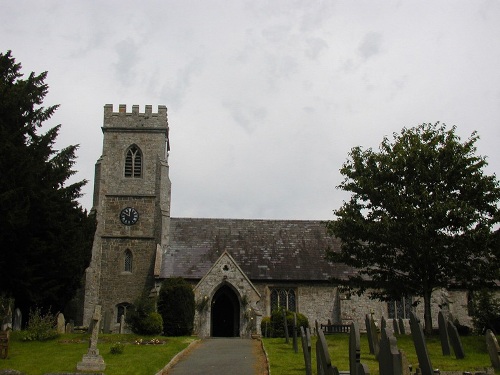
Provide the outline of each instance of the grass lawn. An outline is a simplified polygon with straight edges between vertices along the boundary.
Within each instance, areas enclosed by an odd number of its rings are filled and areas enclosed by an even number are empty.
[[[192,337],[167,337],[159,336],[158,339],[165,341],[163,345],[136,345],[135,340],[142,338],[146,341],[149,337],[133,335],[115,335],[101,334],[99,338],[98,348],[106,363],[105,375],[153,375],[163,368],[175,355],[196,339]],[[0,369],[14,369],[30,375],[35,375],[53,372],[75,372],[77,363],[81,361],[83,355],[87,353],[89,335],[79,334],[65,334],[54,340],[43,342],[23,342],[18,339],[18,333],[14,332],[11,336],[8,359],[0,359]],[[110,346],[119,341],[125,345],[124,352],[120,354],[110,354]]]
[[[466,357],[460,360],[456,359],[454,355],[443,357],[438,336],[427,337],[427,346],[433,368],[443,371],[467,371],[482,370],[486,367],[492,367],[486,348],[484,336],[466,336],[461,338]],[[263,343],[269,358],[272,375],[304,375],[305,367],[299,338],[298,353],[294,353],[292,344],[285,344],[284,338],[264,338]],[[349,334],[336,334],[326,336],[329,347],[330,356],[333,364],[341,371],[349,371],[348,352]],[[412,339],[410,335],[397,335],[398,349],[405,353],[409,363],[413,365],[414,370],[419,366]],[[361,362],[369,367],[371,375],[379,375],[378,363],[373,356],[369,354],[367,335],[361,334]],[[313,337],[312,351],[313,373],[316,374],[315,342],[317,338]],[[496,374],[500,374],[497,370]]]

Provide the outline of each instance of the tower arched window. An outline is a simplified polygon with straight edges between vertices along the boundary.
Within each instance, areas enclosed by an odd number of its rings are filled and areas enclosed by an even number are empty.
[[[126,153],[125,164],[125,169],[124,173],[125,177],[138,178],[142,177],[142,153],[137,145],[133,145],[128,148]]]
[[[132,253],[128,248],[125,252],[124,257],[124,271],[127,272],[132,272],[133,257]]]

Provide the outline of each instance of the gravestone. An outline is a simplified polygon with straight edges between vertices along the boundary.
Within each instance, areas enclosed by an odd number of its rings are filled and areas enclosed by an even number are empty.
[[[361,357],[360,348],[360,335],[358,327],[356,323],[352,322],[350,327],[349,346],[349,357],[350,375],[368,375],[369,371],[368,367],[360,362],[360,355]]]
[[[296,313],[294,313],[293,326],[293,344],[294,352],[297,353],[298,353],[297,335],[297,318]]]
[[[316,343],[316,353],[317,371],[317,375],[340,375],[337,367],[333,366],[331,362],[330,356],[328,351],[328,347],[322,330],[318,330],[318,337]]]
[[[111,333],[111,319],[112,315],[109,310],[104,312],[103,325],[102,332],[105,333]]]
[[[120,317],[119,334],[124,334],[125,332],[125,315],[121,315]]]
[[[74,329],[74,323],[75,322],[71,321],[67,323],[65,328],[65,332],[69,334],[72,333],[73,333]]]
[[[379,359],[379,373],[386,375],[402,375],[403,370],[402,367],[402,357],[400,352],[397,346],[397,341],[395,337],[390,330],[384,327],[381,332]]]
[[[460,337],[458,333],[457,329],[454,324],[450,321],[447,322],[447,327],[449,338],[451,345],[453,348],[455,355],[457,359],[461,359],[465,358],[465,355]]]
[[[405,321],[401,318],[398,319],[399,326],[399,330],[400,334],[406,334],[406,331],[404,322]]]
[[[398,326],[398,321],[395,317],[393,320],[393,330],[394,334],[400,334],[399,325]]]
[[[373,318],[374,317],[370,317],[370,324],[371,330],[370,330],[372,338],[374,353],[373,353],[376,359],[378,360],[379,350],[380,339],[376,324]]]
[[[101,306],[96,304],[92,320],[92,331],[91,336],[89,342],[89,348],[87,354],[83,355],[82,361],[77,364],[77,370],[82,371],[102,371],[105,369],[106,365],[103,358],[99,355],[99,351],[97,348],[99,329],[101,317]]]
[[[440,310],[438,316],[438,320],[439,334],[441,343],[442,351],[443,356],[448,356],[451,354],[450,349],[448,333],[447,324],[446,319],[443,314]]]
[[[312,375],[311,351],[311,339],[309,327],[304,330],[304,327],[300,326],[301,339],[302,347],[305,365],[306,373],[306,375]]]
[[[10,332],[8,331],[0,331],[0,358],[3,359],[7,359],[9,346]]]
[[[56,329],[58,334],[62,334],[65,333],[65,319],[63,313],[58,313],[57,316],[57,327]]]
[[[289,343],[289,335],[287,321],[286,312],[284,308],[283,310],[283,319],[284,323],[285,341],[287,343]]]
[[[387,323],[383,315],[381,318],[381,323],[380,328],[381,326],[381,331],[385,328],[387,327]]]
[[[18,308],[16,308],[14,312],[13,327],[13,331],[20,331],[22,328],[22,314],[20,309]]]
[[[488,329],[485,335],[487,348],[493,368],[496,370],[500,370],[500,348],[497,340],[496,337],[490,329]]]
[[[367,337],[368,341],[370,354],[374,354],[375,352],[374,353],[373,337],[371,331],[371,320],[369,315],[367,314],[366,313],[365,320],[365,325],[367,333]]]
[[[417,318],[413,312],[410,312],[410,324],[411,332],[419,364],[420,372],[423,375],[433,375],[433,369],[430,360],[422,328]]]

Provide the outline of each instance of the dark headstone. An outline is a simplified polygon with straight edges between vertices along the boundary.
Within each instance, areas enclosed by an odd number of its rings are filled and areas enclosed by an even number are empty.
[[[378,360],[379,358],[379,373],[386,375],[401,375],[403,370],[402,369],[402,357],[400,352],[397,346],[397,341],[391,331],[386,327],[381,330],[380,350]]]
[[[328,348],[324,334],[321,329],[318,332],[318,338],[316,344],[316,353],[317,371],[317,375],[339,375],[339,371],[336,367],[332,365],[329,353]]]
[[[380,337],[374,320],[372,316],[370,320],[371,333],[375,359],[376,358],[378,360],[379,351]]]
[[[294,352],[297,353],[298,353],[297,335],[297,318],[296,313],[294,313],[293,326],[293,344]]]
[[[401,318],[398,319],[399,325],[399,330],[400,334],[406,334],[406,331],[404,322],[405,321]]]
[[[387,323],[383,315],[381,318],[381,323],[380,327],[381,331],[385,328],[387,327]]]
[[[283,310],[283,320],[285,336],[286,341],[284,342],[289,343],[289,335],[287,321],[286,312],[284,308]]]
[[[374,353],[373,337],[371,331],[371,320],[369,315],[367,314],[366,313],[365,320],[365,325],[367,333],[367,337],[368,341],[370,354],[374,354],[375,352]]]
[[[358,375],[369,374],[369,370],[368,367],[360,362],[360,335],[359,330],[357,324],[353,322],[350,327],[349,348],[349,355],[350,375]]]
[[[10,332],[8,331],[0,331],[0,358],[3,359],[7,359],[9,346]]]
[[[417,318],[413,312],[410,312],[410,324],[411,332],[419,364],[420,373],[423,375],[432,375],[434,374],[432,366],[430,360],[422,328]]]
[[[393,322],[393,330],[394,334],[400,334],[399,325],[398,326],[398,321],[395,317],[392,322]]]
[[[443,356],[448,356],[451,354],[450,349],[448,333],[447,326],[446,318],[445,317],[441,310],[438,315],[438,320],[439,334],[441,343],[442,351]]]
[[[312,375],[311,351],[311,340],[309,327],[304,330],[304,327],[300,327],[301,336],[301,340],[304,359],[306,372],[306,375]]]
[[[489,328],[486,332],[485,336],[487,348],[490,358],[492,365],[496,370],[500,370],[500,347],[496,338],[496,337],[490,329]]]
[[[465,358],[465,355],[460,337],[458,333],[457,329],[454,324],[450,321],[448,321],[447,324],[449,338],[451,345],[453,348],[455,355],[457,359],[461,359]]]

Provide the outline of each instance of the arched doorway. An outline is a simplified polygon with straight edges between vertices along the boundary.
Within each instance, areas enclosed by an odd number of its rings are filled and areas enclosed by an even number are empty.
[[[211,331],[213,337],[239,337],[240,317],[240,305],[239,300],[235,292],[227,285],[222,285],[213,296],[211,307]]]

